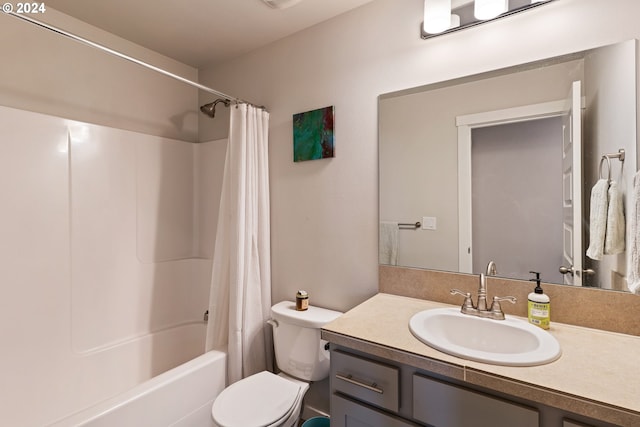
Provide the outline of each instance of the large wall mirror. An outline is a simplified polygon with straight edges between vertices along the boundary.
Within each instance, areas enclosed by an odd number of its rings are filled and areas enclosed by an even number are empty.
[[[394,265],[478,274],[485,271],[490,260],[496,263],[498,276],[527,280],[531,277],[530,271],[540,271],[545,282],[627,291],[628,257],[624,245],[629,240],[633,179],[636,169],[636,63],[637,41],[631,40],[557,58],[379,96],[379,208],[380,230],[379,249],[380,263]],[[599,240],[591,228],[606,221],[607,214],[590,215],[593,188],[600,179],[606,180],[608,189],[617,189],[626,219],[617,217],[618,230],[617,245],[607,246],[607,254],[587,256],[587,248],[597,248]]]

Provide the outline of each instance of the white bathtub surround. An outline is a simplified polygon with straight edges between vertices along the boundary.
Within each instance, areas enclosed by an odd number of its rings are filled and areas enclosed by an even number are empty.
[[[213,248],[214,231],[199,214],[202,206],[212,210],[215,178],[218,142],[196,144],[0,106],[0,120],[4,153],[0,161],[0,193],[3,197],[0,251],[6,303],[0,311],[3,348],[1,375],[4,390],[0,400],[0,426],[44,426],[132,388],[203,353],[207,328],[201,317],[207,308],[212,263],[203,247]]]
[[[213,261],[209,310],[210,314],[207,335],[207,349],[228,345],[228,379],[230,383],[266,369],[267,360],[265,324],[269,317],[271,302],[268,155],[268,134],[269,112],[246,104],[231,106],[230,130]]]

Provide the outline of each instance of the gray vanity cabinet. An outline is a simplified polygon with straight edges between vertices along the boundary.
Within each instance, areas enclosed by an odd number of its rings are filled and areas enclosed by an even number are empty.
[[[399,379],[400,371],[398,367],[338,350],[331,351],[332,382],[335,390],[345,395],[354,397],[367,403],[395,413],[399,410],[400,395],[399,390]]]
[[[419,425],[407,421],[397,416],[400,405],[400,368],[389,364],[374,360],[336,349],[331,350],[331,423],[332,427],[407,427]]]
[[[334,394],[331,398],[331,426],[346,427],[414,427],[419,425],[405,420],[396,416],[391,415],[362,404],[361,402]]]
[[[539,427],[539,416],[537,410],[522,406],[486,395],[418,374],[413,374],[413,417],[417,420],[438,427],[475,427],[479,426],[530,427]]]
[[[539,427],[539,416],[537,410],[455,385],[434,378],[409,366],[394,363],[332,346],[331,355],[331,427],[399,427],[420,426],[443,427]]]

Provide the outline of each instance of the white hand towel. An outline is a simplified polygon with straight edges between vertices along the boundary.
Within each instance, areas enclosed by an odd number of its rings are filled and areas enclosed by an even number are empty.
[[[601,260],[604,252],[604,242],[606,230],[606,226],[608,202],[608,190],[609,184],[606,179],[599,179],[591,190],[590,207],[590,227],[589,231],[590,239],[590,243],[586,253],[587,256],[595,260]]]
[[[608,192],[608,208],[607,215],[606,234],[604,248],[604,254],[609,255],[614,255],[624,252],[625,248],[625,220],[623,208],[622,194],[616,181],[611,180]]]
[[[380,222],[379,229],[379,263],[389,265],[397,265],[398,239],[398,222],[391,222],[386,221]]]
[[[627,285],[629,290],[633,293],[640,294],[640,172],[637,172],[634,177],[633,184],[633,191],[631,203],[630,228],[630,239],[628,247],[629,258],[629,262],[627,278]]]

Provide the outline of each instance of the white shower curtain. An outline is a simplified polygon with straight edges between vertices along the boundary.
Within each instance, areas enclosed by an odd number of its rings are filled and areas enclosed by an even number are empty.
[[[228,379],[230,384],[252,374],[267,369],[267,344],[271,342],[266,325],[270,312],[271,301],[268,157],[268,131],[269,115],[267,111],[245,104],[239,104],[231,107],[230,130],[221,196],[213,262],[206,350],[228,346]]]

